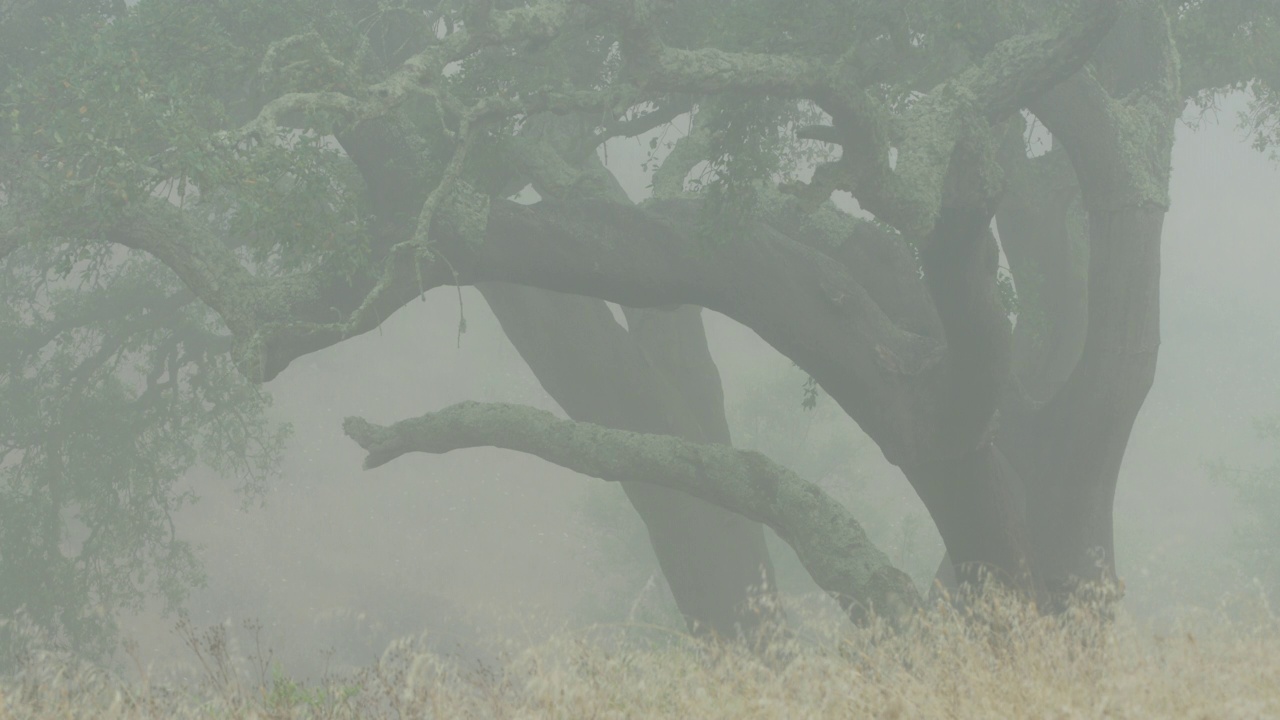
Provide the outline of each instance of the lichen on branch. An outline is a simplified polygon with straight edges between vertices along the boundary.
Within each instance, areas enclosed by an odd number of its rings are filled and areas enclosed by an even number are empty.
[[[759,453],[720,445],[704,445],[669,436],[637,433],[559,419],[549,412],[519,405],[466,402],[384,427],[354,416],[344,420],[344,432],[367,451],[365,468],[376,468],[410,452],[444,453],[458,449],[489,446],[525,452],[580,473],[605,480],[651,483],[685,492],[772,527],[793,549],[819,586],[838,599],[855,620],[865,619],[869,611],[895,622],[920,605],[920,596],[908,576],[892,566],[887,556],[873,544],[852,514],[822,489]]]

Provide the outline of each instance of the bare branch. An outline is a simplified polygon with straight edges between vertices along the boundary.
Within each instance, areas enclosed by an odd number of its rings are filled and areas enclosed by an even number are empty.
[[[769,526],[794,549],[819,586],[837,598],[854,619],[863,619],[869,609],[892,620],[899,619],[921,604],[912,582],[870,541],[853,515],[820,488],[758,453],[717,445],[696,444],[673,436],[641,434],[559,419],[548,412],[524,406],[467,402],[383,428],[353,416],[344,422],[345,433],[369,452],[364,467],[375,468],[410,452],[444,453],[461,448],[493,446],[532,454],[577,472],[607,480],[657,484],[689,493]]]

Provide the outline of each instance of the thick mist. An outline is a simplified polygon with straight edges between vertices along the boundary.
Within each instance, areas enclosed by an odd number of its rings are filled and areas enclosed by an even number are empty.
[[[560,412],[524,364],[475,289],[436,288],[390,317],[378,330],[298,360],[266,387],[276,402],[270,415],[293,426],[281,473],[259,498],[236,494],[233,484],[204,469],[186,479],[202,499],[175,519],[181,535],[200,545],[209,583],[190,597],[190,616],[197,625],[230,624],[244,643],[243,620],[261,620],[262,636],[290,672],[306,675],[369,662],[394,638],[425,632],[436,650],[468,660],[494,658],[496,637],[540,638],[557,629],[595,623],[645,622],[680,628],[680,619],[640,522],[615,484],[587,478],[526,455],[489,448],[414,455],[374,471],[361,471],[362,451],[341,432],[342,418],[353,414],[386,423],[465,400],[516,402]],[[1245,100],[1237,94],[1213,114],[1188,113],[1176,134],[1171,208],[1165,224],[1161,290],[1161,354],[1155,384],[1137,422],[1122,468],[1115,510],[1119,573],[1126,586],[1125,606],[1137,616],[1166,622],[1213,606],[1228,592],[1249,592],[1252,578],[1233,560],[1234,532],[1243,511],[1228,488],[1212,480],[1206,463],[1221,459],[1243,467],[1267,462],[1269,450],[1253,434],[1251,421],[1280,409],[1280,295],[1273,277],[1279,265],[1280,169],[1248,145],[1234,120]],[[739,447],[759,449],[851,504],[879,544],[924,587],[944,551],[927,513],[899,471],[888,464],[873,443],[821,392],[814,410],[803,409],[805,374],[744,327],[714,312],[703,311],[710,348],[721,373],[732,434]],[[161,663],[185,656],[169,618],[150,611],[125,620],[124,635],[140,640],[142,658]],[[607,164],[635,199],[647,194],[641,166],[648,139],[610,141]],[[775,537],[770,542],[784,593],[819,594],[789,549]]]

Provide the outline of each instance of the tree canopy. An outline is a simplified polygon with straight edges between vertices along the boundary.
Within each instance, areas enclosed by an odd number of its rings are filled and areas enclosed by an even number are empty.
[[[668,312],[681,305],[714,309],[746,325],[806,371],[907,475],[937,522],[956,572],[982,565],[1044,599],[1097,570],[1112,579],[1110,501],[1130,428],[1152,379],[1158,342],[1159,242],[1175,123],[1189,102],[1208,106],[1225,91],[1252,91],[1251,127],[1260,148],[1276,141],[1280,6],[1263,1],[1164,1],[661,2],[657,0],[100,0],[5,0],[0,10],[0,491],[0,614],[22,607],[81,642],[106,642],[112,611],[159,589],[175,603],[200,576],[198,560],[167,518],[189,498],[174,483],[197,461],[258,486],[268,477],[286,435],[262,414],[269,401],[259,388],[298,358],[375,329],[398,309],[439,285],[506,283]],[[917,593],[836,501],[762,456],[508,408],[468,405],[382,429],[350,418],[347,431],[379,464],[399,453],[482,445],[512,446],[607,480],[665,483],[772,527],[795,547],[819,584],[855,608],[909,608]],[[679,139],[651,143],[652,198],[632,204],[602,161],[604,143],[680,123]],[[1049,153],[1027,152],[1034,124],[1053,134]],[[857,215],[832,203],[837,192],[857,201]],[[540,198],[532,205],[512,199],[526,187]]]

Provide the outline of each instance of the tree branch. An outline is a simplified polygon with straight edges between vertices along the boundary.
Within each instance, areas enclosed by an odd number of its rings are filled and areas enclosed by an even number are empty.
[[[506,282],[609,300],[635,308],[691,304],[718,310],[755,329],[768,342],[806,369],[876,440],[892,463],[905,463],[937,451],[931,444],[930,413],[939,388],[941,343],[898,327],[848,270],[824,254],[757,223],[727,247],[707,247],[697,236],[700,205],[695,201],[662,201],[640,208],[595,199],[521,205],[508,201],[493,202],[484,241],[474,244],[445,226],[432,231],[434,253],[425,256],[395,240],[402,250],[386,259],[387,272],[376,280],[356,281],[319,271],[270,279],[256,277],[241,265],[231,249],[176,208],[160,202],[141,204],[107,234],[110,240],[151,253],[174,270],[195,294],[217,311],[236,339],[236,362],[249,377],[264,380],[274,377],[293,359],[378,327],[389,315],[426,290],[443,285]]]
[[[1073,75],[1084,66],[1119,17],[1120,0],[1090,0],[1083,4],[1075,16],[1061,32],[1015,37],[1000,43],[985,57],[980,65],[969,72],[970,78],[958,81],[971,88],[990,121],[997,122],[1020,110],[1033,100]]]
[[[912,238],[926,238],[933,230],[943,199],[944,185],[955,148],[967,135],[982,136],[985,124],[998,123],[1079,70],[1105,36],[1118,14],[1118,0],[1093,0],[1059,33],[1018,36],[1000,43],[978,63],[936,87],[901,114],[895,114],[862,89],[853,87],[854,78],[841,76],[848,68],[825,70],[827,81],[802,85],[833,116],[833,129],[807,128],[804,136],[841,144],[845,150],[840,160],[819,166],[810,190],[792,189],[823,201],[834,189],[851,192],[863,207]],[[962,186],[999,194],[999,180],[979,177]],[[897,150],[897,162],[890,167],[890,149]]]
[[[413,94],[427,94],[437,98],[458,113],[463,112],[458,101],[435,86],[449,64],[463,59],[484,47],[549,39],[557,35],[570,18],[574,0],[544,0],[536,5],[520,7],[488,16],[475,31],[460,28],[406,60],[399,69],[382,80],[353,94],[331,91],[286,93],[266,103],[255,118],[235,132],[225,134],[222,139],[233,143],[244,139],[274,137],[282,116],[292,113],[330,113],[351,123],[383,116]],[[493,105],[482,103],[477,115],[498,111]],[[268,69],[274,62],[274,52],[270,52],[265,62]],[[572,103],[578,98],[574,93],[562,100]]]
[[[700,308],[684,306],[673,311],[624,309],[628,324],[620,325],[604,301],[508,284],[483,283],[478,286],[509,338],[547,392],[572,420],[637,432],[678,436],[693,442],[730,444],[719,373],[707,346]],[[622,482],[622,489],[645,523],[656,557],[693,632],[732,637],[742,628],[756,627],[765,618],[743,606],[752,597],[770,597],[777,591],[762,525],[686,493],[659,485]]]
[[[1079,72],[1027,105],[1066,149],[1080,181],[1086,207],[1091,212],[1105,212],[1122,207],[1168,207],[1168,183],[1173,137],[1167,128],[1181,113],[1184,102],[1180,89],[1178,62],[1168,19],[1161,7],[1149,2],[1128,11],[1123,24],[1127,36],[1110,41],[1117,45],[1131,44],[1143,46],[1143,56],[1132,63],[1141,70],[1139,78],[1127,78],[1114,94],[1102,78],[1118,74],[1105,65]]]
[[[149,253],[174,271],[188,288],[219,315],[234,337],[233,353],[242,372],[252,379],[266,379],[267,369],[279,364],[264,346],[279,326],[292,324],[311,315],[322,305],[322,273],[292,275],[271,279],[257,278],[240,262],[234,251],[217,236],[186,213],[162,200],[150,200],[131,204],[120,220],[104,233],[108,241]]]
[[[1009,132],[1001,154],[1001,165],[1011,182],[996,214],[1000,240],[1018,289],[1018,317],[1014,341],[1014,368],[1020,388],[1028,395],[1021,399],[1032,403],[1046,401],[1064,382],[1080,356],[1086,325],[1088,247],[1084,213],[1080,203],[1080,189],[1061,146],[1034,158],[1028,158],[1023,123]],[[1002,410],[1007,420],[1013,416]]]
[[[806,369],[881,445],[890,461],[904,461],[913,454],[929,452],[925,425],[942,348],[937,341],[899,329],[848,271],[825,255],[757,223],[724,248],[708,247],[696,237],[699,203],[684,201],[655,202],[638,209],[606,202],[544,202],[528,207],[508,202],[493,203],[486,240],[478,246],[454,242],[440,247],[459,274],[456,282],[500,281],[601,298],[632,307],[662,307],[678,304],[698,305],[722,312],[755,329],[768,342]],[[422,261],[425,283],[455,283],[452,275],[441,272],[442,259]],[[407,270],[389,293],[412,296],[418,286]]]
[[[493,446],[532,454],[577,472],[607,480],[658,484],[688,493],[770,526],[794,549],[819,586],[837,598],[855,621],[865,618],[869,610],[891,620],[901,619],[921,602],[908,576],[891,565],[886,555],[873,545],[848,511],[818,487],[755,452],[736,450],[725,446],[696,444],[670,436],[640,434],[558,419],[551,413],[523,406],[467,402],[383,428],[353,416],[344,422],[344,431],[368,452],[364,467],[373,469],[409,452],[443,453],[462,448]]]

